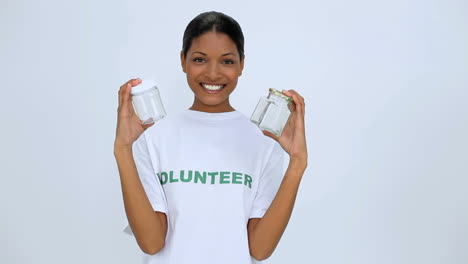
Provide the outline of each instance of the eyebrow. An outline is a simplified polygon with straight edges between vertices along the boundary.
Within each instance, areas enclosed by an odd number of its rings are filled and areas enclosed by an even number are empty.
[[[235,56],[235,54],[231,52],[229,53],[222,54],[222,56],[233,55]],[[198,53],[199,53],[205,56],[207,56],[207,54],[202,52],[201,52],[196,51],[191,54]]]

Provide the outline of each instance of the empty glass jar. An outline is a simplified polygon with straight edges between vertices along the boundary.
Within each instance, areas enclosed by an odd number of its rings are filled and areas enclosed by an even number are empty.
[[[293,100],[292,97],[287,96],[280,92],[270,87],[268,96],[261,97],[251,117],[251,121],[257,125],[261,130],[265,130],[279,137],[280,137],[287,122],[291,114],[291,111],[289,107]]]
[[[132,102],[135,112],[139,118],[142,124],[150,124],[155,122],[165,117],[166,113],[160,97],[159,89],[157,87],[154,80],[150,79],[143,79],[139,85],[132,87],[131,93],[132,97]]]

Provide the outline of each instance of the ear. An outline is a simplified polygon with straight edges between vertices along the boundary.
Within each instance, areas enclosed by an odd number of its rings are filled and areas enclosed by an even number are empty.
[[[185,64],[185,58],[184,53],[182,50],[180,53],[181,66],[184,73],[186,73]]]
[[[243,55],[242,60],[240,63],[240,72],[239,76],[243,75],[242,74],[243,69],[244,67],[245,55]]]

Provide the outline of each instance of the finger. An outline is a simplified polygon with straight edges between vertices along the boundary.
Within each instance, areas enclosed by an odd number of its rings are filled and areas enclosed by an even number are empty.
[[[304,99],[297,91],[293,90],[289,90],[290,93],[295,94],[301,103],[304,103]]]
[[[294,94],[292,95],[294,99],[297,103],[296,104],[296,110],[298,114],[298,118],[303,118],[304,114],[304,103],[299,101],[301,100]]]
[[[130,99],[131,88],[141,83],[142,81],[141,79],[137,78],[136,79],[132,79],[123,84],[120,88],[119,93],[119,106],[123,106],[124,103],[128,103],[128,102],[131,98]],[[129,87],[130,84],[130,89]]]
[[[131,83],[127,83],[127,88],[126,86],[125,93],[124,91],[122,98],[123,96],[122,103],[122,107],[128,107],[129,102],[131,99],[130,93],[131,91],[132,86]]]
[[[264,135],[269,137],[275,140],[276,141],[280,140],[278,139],[280,138],[275,135],[265,130],[262,130],[262,131]]]
[[[291,121],[295,124],[293,125],[301,130],[304,126],[305,112],[305,104],[297,101],[301,100],[296,96],[296,94],[291,93],[291,97],[293,98],[294,102],[298,102],[290,105],[294,107],[294,110],[292,116],[290,117]]]
[[[124,85],[120,86],[119,93],[124,93],[124,89],[125,90],[127,89],[127,85],[130,84],[131,84],[132,87],[137,85],[141,83],[142,81],[141,79],[137,78],[135,79],[131,79],[123,84]]]
[[[131,104],[132,98],[131,92],[132,88],[140,84],[141,84],[142,80],[138,78],[136,79],[132,79],[129,83],[129,87],[125,95],[124,101],[125,107],[128,107],[129,104]],[[133,107],[131,107],[131,111],[133,111]]]
[[[290,108],[291,112],[294,112],[296,108],[295,104],[296,106],[296,104],[293,97],[291,96],[294,95],[290,92],[285,90],[282,90],[282,93],[292,98],[293,98],[292,104],[290,104]]]
[[[153,123],[142,125],[143,129],[145,130],[154,125],[155,123],[154,121]]]
[[[289,105],[289,109],[292,113],[293,112],[296,110],[296,105],[293,101],[293,103],[290,103]]]
[[[296,93],[289,91],[282,90],[284,94],[293,98],[294,111],[298,110],[303,110],[305,104],[304,103],[301,99],[301,97]]]
[[[123,103],[124,95],[126,91],[127,87],[128,89],[128,84],[132,82],[135,79],[132,79],[126,82],[122,85],[121,84],[120,88],[118,92],[119,98],[119,107],[121,107]]]
[[[120,110],[122,104],[123,98],[123,94],[122,89],[123,85],[122,85],[119,90],[118,93],[118,98],[119,102],[118,100],[119,103],[118,106]]]
[[[286,96],[292,97],[294,102],[294,103],[299,104],[299,103],[302,104],[304,103],[304,99],[296,92],[293,90],[288,90],[290,91],[282,90],[283,94],[288,95]],[[293,98],[298,98],[296,99]]]
[[[141,79],[137,78],[136,79],[132,79],[128,82],[130,83],[132,87],[139,85],[142,81]]]
[[[120,87],[122,88],[127,87],[125,86],[129,83],[133,86],[134,86],[142,82],[143,81],[139,78],[133,78],[135,79],[131,79],[129,80]]]
[[[298,111],[303,114],[305,111],[305,105],[304,98],[297,93],[297,92],[293,90],[290,90],[286,92],[288,92],[292,95],[290,96],[293,97],[294,102],[298,105],[299,105]]]

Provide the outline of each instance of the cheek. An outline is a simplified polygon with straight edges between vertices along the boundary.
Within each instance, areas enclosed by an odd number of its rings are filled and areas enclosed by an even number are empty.
[[[239,77],[240,71],[241,70],[235,69],[228,69],[230,70],[226,71],[226,76],[230,77],[228,78],[234,81],[235,80]]]
[[[191,79],[197,78],[197,76],[199,76],[203,70],[198,65],[198,67],[194,65],[188,65],[186,69],[186,73],[188,78]]]

